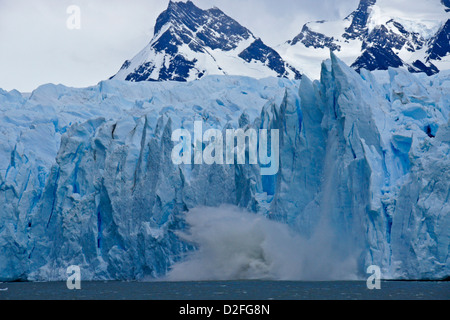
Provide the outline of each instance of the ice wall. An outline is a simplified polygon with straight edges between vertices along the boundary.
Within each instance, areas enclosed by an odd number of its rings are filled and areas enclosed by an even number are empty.
[[[188,215],[199,207],[211,207],[211,223],[225,223],[213,214],[224,204],[239,207],[269,221],[263,223],[257,234],[262,237],[273,221],[275,230],[284,230],[278,223],[286,226],[305,242],[298,242],[300,255],[287,254],[298,260],[299,268],[307,264],[336,266],[329,271],[342,279],[364,274],[366,267],[375,263],[381,267],[385,278],[438,279],[450,276],[448,253],[450,235],[449,220],[450,159],[449,154],[450,74],[445,72],[435,76],[413,75],[401,69],[370,73],[363,70],[360,76],[333,55],[331,59],[323,63],[321,81],[310,82],[306,77],[300,82],[276,79],[257,80],[243,77],[210,77],[191,83],[133,83],[106,81],[94,87],[79,89],[50,85],[41,86],[30,95],[0,90],[0,280],[63,280],[69,265],[81,265],[83,279],[140,279],[165,277],[175,264],[175,271],[195,253],[216,242],[200,237],[189,240],[179,234],[199,226]],[[172,131],[182,127],[192,132],[194,120],[202,120],[204,129],[251,128],[280,129],[280,172],[275,176],[261,176],[258,165],[173,165],[170,156],[174,144],[171,140]],[[292,272],[291,267],[288,272],[267,273],[274,278],[308,280],[312,273]],[[332,262],[313,258],[318,252],[299,247],[311,240],[332,258]],[[346,261],[357,261],[347,274],[336,273]],[[284,247],[281,239],[294,239],[275,236],[273,230],[266,235]],[[209,227],[203,218],[201,226]]]

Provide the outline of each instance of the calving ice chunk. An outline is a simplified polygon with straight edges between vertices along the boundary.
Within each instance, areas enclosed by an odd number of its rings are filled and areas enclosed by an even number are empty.
[[[250,128],[245,131],[242,129],[226,129],[226,146],[224,149],[224,139],[222,131],[217,129],[209,129],[203,135],[202,121],[196,121],[194,124],[194,157],[192,157],[192,137],[190,132],[185,129],[177,129],[172,134],[172,141],[177,142],[182,141],[172,149],[172,160],[175,165],[186,164],[192,164],[192,158],[196,165],[206,164],[211,165],[216,164],[221,165],[225,164],[230,165],[234,164],[237,157],[237,164],[242,165],[246,165],[246,152],[248,152],[249,164],[254,165],[258,165],[258,153],[261,167],[261,175],[266,176],[277,175],[279,168],[279,129],[274,129],[270,130],[271,141],[268,140],[268,129],[259,129],[259,141],[257,130]],[[268,153],[268,147],[270,147],[270,156]],[[205,148],[203,147],[205,143],[208,143]]]

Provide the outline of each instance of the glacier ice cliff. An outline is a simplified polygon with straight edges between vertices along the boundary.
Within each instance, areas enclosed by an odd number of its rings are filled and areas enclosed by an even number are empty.
[[[411,74],[402,69],[356,73],[333,55],[322,64],[321,80],[312,82],[306,76],[300,81],[271,78],[259,80],[244,77],[210,76],[191,83],[133,83],[111,80],[89,88],[77,89],[56,85],[43,85],[30,94],[0,91],[0,281],[24,280],[39,281],[66,279],[66,267],[79,264],[85,280],[162,278],[169,274],[180,275],[180,266],[192,266],[195,253],[209,251],[213,255],[234,252],[230,247],[218,250],[211,247],[223,238],[208,239],[208,235],[255,231],[255,237],[243,236],[241,242],[228,240],[245,258],[213,260],[224,272],[213,273],[212,278],[248,277],[304,280],[322,278],[330,272],[338,279],[364,276],[367,265],[380,265],[384,279],[441,279],[450,276],[449,250],[450,236],[450,73],[444,71],[437,75]],[[257,165],[174,165],[170,158],[173,145],[171,136],[174,129],[183,128],[193,132],[194,120],[202,120],[204,128],[260,128],[280,130],[280,170],[276,176],[261,176]],[[221,229],[217,232],[198,232],[187,238],[186,231],[218,227],[213,223],[236,223],[236,215],[241,210],[248,227]],[[293,271],[297,264],[306,270],[320,269],[320,263],[328,265],[323,274]],[[346,261],[353,261],[347,274],[333,272],[333,267],[342,269]],[[226,264],[239,259],[241,274]],[[223,213],[223,205],[237,207],[229,217]],[[211,221],[198,213],[199,207],[208,209]],[[316,258],[319,251],[326,253],[327,261]],[[294,233],[290,236],[276,235],[287,231]]]

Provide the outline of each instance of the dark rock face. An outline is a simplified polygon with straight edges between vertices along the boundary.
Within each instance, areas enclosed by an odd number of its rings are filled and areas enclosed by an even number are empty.
[[[424,43],[423,39],[421,38],[419,34],[406,31],[403,26],[393,20],[387,21],[387,25],[393,29],[397,29],[398,33],[389,30],[386,26],[382,25],[374,29],[363,41],[362,48],[363,50],[370,46],[376,45],[384,48],[388,48],[400,50],[406,45],[407,51],[413,52],[422,48]]]
[[[450,51],[450,20],[447,20],[446,24],[442,27],[436,35],[430,42],[430,48],[427,52],[429,55],[427,60],[441,60],[441,58],[446,56]],[[447,6],[448,4],[449,0],[447,2]]]
[[[347,39],[353,39],[362,38],[367,36],[367,23],[370,15],[369,8],[376,3],[376,0],[361,0],[358,9],[348,16],[347,19],[351,19],[352,21],[351,25],[345,31],[347,32],[342,36]]]
[[[219,8],[214,8],[207,10],[203,10],[197,7],[190,1],[185,3],[181,2],[170,2],[168,9],[161,14],[158,18],[155,27],[155,34],[158,34],[164,26],[171,23],[177,31],[178,45],[182,43],[190,44],[194,38],[198,45],[196,49],[201,52],[201,47],[205,47],[227,51],[234,49],[241,40],[250,38],[252,34],[249,30],[225,14]],[[161,50],[165,48],[161,46],[157,49]]]
[[[287,72],[285,63],[281,57],[276,51],[269,47],[264,44],[259,38],[249,46],[249,47],[238,55],[247,62],[251,62],[253,60],[259,61],[266,65],[271,69],[277,72],[279,77],[287,77]],[[296,79],[301,78],[301,74],[297,71],[295,69],[291,68],[296,74]]]
[[[441,0],[441,2],[444,6],[448,7],[446,9],[446,12],[450,12],[450,0]]]
[[[389,48],[379,47],[381,46],[376,46],[367,48],[362,54],[355,62],[351,67],[359,72],[363,68],[369,70],[386,70],[390,67],[396,68],[402,66],[403,64],[402,60]]]
[[[291,43],[293,45],[297,44],[298,42],[302,42],[306,47],[321,48],[329,48],[334,51],[340,51],[341,47],[334,43],[335,38],[331,37],[327,37],[326,35],[312,31],[307,25],[304,25],[301,33],[294,38]]]
[[[438,68],[434,65],[431,63],[427,63],[430,65],[428,66],[421,61],[420,60],[416,60],[416,61],[411,64],[413,65],[408,66],[408,70],[411,72],[423,72],[430,76],[439,72]]]

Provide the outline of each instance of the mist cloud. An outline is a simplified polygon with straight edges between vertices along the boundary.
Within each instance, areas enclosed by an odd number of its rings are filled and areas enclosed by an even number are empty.
[[[330,280],[357,280],[357,260],[358,252],[353,252],[343,255],[341,251],[336,250],[338,240],[332,231],[326,223],[321,223],[316,229],[312,237],[307,239],[292,231],[287,225],[270,220],[263,216],[250,213],[233,206],[223,206],[219,208],[196,208],[186,214],[186,220],[190,227],[188,232],[179,235],[185,240],[194,244],[198,249],[190,254],[181,262],[175,265],[168,275],[168,280],[177,281],[236,280],[247,280],[251,279],[319,281]]]

